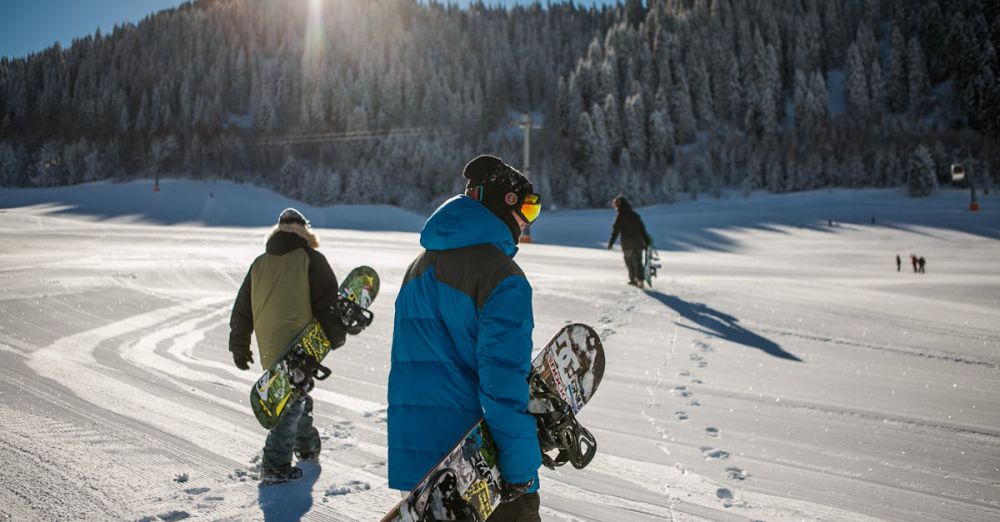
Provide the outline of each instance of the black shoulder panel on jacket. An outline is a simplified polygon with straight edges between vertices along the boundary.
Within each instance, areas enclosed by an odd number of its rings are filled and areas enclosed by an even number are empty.
[[[480,244],[458,249],[439,251],[425,251],[417,257],[408,269],[403,284],[423,275],[428,269],[433,267],[438,280],[463,292],[474,300],[478,308],[482,308],[495,287],[506,278],[514,275],[523,277],[523,272],[515,262],[494,245],[488,244]]]
[[[346,337],[346,332],[336,312],[335,306],[339,295],[339,286],[337,278],[324,255],[316,250],[307,246],[303,246],[309,258],[309,266],[308,273],[311,304],[314,316],[318,320],[335,348],[344,344]]]

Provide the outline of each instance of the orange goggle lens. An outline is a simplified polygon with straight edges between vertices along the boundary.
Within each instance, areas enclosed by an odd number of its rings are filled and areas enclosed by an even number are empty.
[[[520,208],[520,214],[529,224],[534,222],[538,217],[541,211],[540,195],[534,194],[528,194],[524,199]]]

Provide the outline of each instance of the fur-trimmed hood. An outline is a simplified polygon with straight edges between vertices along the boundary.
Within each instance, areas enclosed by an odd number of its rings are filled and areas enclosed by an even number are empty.
[[[282,232],[295,235],[304,240],[309,247],[316,249],[319,247],[319,241],[317,236],[313,233],[312,229],[304,225],[293,223],[279,224],[273,227],[268,236],[267,241],[268,245],[270,246],[275,236]]]

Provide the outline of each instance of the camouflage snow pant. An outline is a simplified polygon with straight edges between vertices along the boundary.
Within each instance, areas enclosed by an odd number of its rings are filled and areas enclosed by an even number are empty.
[[[628,270],[629,280],[635,283],[644,280],[644,266],[643,261],[644,249],[623,249],[623,253],[626,266]]]
[[[305,396],[299,398],[289,405],[278,423],[270,432],[266,440],[263,452],[262,468],[286,469],[291,466],[293,452],[301,458],[318,456],[321,449],[321,443],[318,431],[313,425],[312,411],[314,406],[311,397]]]

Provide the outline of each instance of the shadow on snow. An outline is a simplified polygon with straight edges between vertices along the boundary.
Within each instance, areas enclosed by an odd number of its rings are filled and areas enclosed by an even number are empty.
[[[761,350],[772,356],[798,362],[803,362],[800,358],[793,354],[786,351],[778,344],[743,327],[737,318],[714,309],[702,303],[694,303],[656,291],[649,291],[649,295],[699,327],[693,327],[684,325],[680,326],[735,343],[740,344]]]
[[[268,522],[289,521],[297,521],[302,519],[310,510],[313,504],[312,490],[320,475],[322,468],[318,465],[302,465],[303,475],[299,480],[283,484],[267,485],[258,485],[259,497],[258,505],[263,515],[264,520]]]

